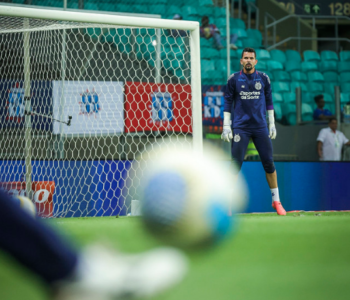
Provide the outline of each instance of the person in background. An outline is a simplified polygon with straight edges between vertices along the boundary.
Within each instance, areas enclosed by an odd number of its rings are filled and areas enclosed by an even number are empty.
[[[173,29],[169,31],[171,32],[170,33],[174,38],[175,36],[175,38],[180,36],[183,37],[187,37],[188,35],[186,31],[185,30],[181,30]],[[176,14],[173,16],[173,20],[181,20],[183,19],[182,15],[178,14]]]
[[[9,254],[21,265],[43,281],[52,294],[54,300],[103,299],[130,299],[142,297],[150,297],[180,281],[187,271],[187,259],[179,250],[168,248],[160,248],[139,254],[126,254],[118,253],[104,247],[96,245],[86,247],[81,251],[77,251],[71,247],[53,230],[20,207],[21,206],[4,191],[0,188],[0,250]]]
[[[211,24],[210,25],[208,16],[203,16],[201,22],[200,32],[200,36],[205,38],[208,39],[213,38],[214,40],[215,45],[217,49],[223,49],[221,34],[219,30],[216,26],[215,24]],[[237,48],[235,44],[238,35],[232,34],[230,36],[230,48],[234,50],[238,49]]]
[[[324,97],[323,95],[318,95],[314,97],[314,100],[317,105],[317,108],[314,110],[313,119],[318,121],[321,120],[328,120],[335,117],[328,109],[324,109],[325,104]]]
[[[338,123],[336,117],[331,117],[329,120],[328,128],[321,129],[317,138],[317,149],[319,157],[321,161],[341,161],[341,153],[343,145],[350,145],[349,139],[347,139],[343,133],[337,130]]]

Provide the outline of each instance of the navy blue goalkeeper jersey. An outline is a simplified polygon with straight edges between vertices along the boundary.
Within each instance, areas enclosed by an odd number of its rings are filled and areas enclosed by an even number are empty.
[[[232,123],[232,128],[261,128],[267,126],[266,117],[266,110],[272,110],[273,106],[270,80],[268,76],[264,73],[256,71],[252,74],[246,74],[242,71],[232,74],[229,78],[227,84],[225,96],[224,111],[231,113]]]

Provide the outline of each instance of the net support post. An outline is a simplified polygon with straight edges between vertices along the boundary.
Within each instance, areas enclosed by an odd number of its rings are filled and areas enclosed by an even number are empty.
[[[341,122],[341,114],[340,97],[340,88],[339,86],[335,86],[334,89],[335,108],[335,115],[339,123]]]
[[[199,24],[197,21],[197,25],[195,29],[191,31],[190,37],[191,59],[191,68],[192,72],[191,77],[192,104],[193,124],[193,150],[198,153],[202,155],[203,147],[203,142],[202,119],[202,110],[201,87],[201,79],[200,56],[200,44],[199,40],[200,36],[199,29]]]
[[[26,190],[26,194],[29,199],[33,199],[32,190],[32,135],[31,112],[31,91],[30,56],[30,32],[27,31],[23,33],[23,40],[24,62],[24,97],[25,105],[24,103],[25,133],[25,172]],[[24,19],[24,28],[29,28],[29,19]]]
[[[296,123],[299,124],[302,122],[302,108],[301,93],[301,89],[302,88],[298,87],[295,89],[296,95]]]

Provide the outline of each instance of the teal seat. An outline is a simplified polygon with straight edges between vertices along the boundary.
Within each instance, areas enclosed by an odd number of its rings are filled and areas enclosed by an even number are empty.
[[[333,99],[332,95],[327,93],[322,93],[323,97],[324,97],[324,101],[327,103],[332,103],[334,102]]]
[[[220,57],[220,58],[225,59],[227,59],[227,49],[225,48],[218,50]],[[236,50],[234,50],[230,49],[230,58],[233,59],[238,59],[237,55]]]
[[[256,58],[259,60],[270,60],[271,58],[270,53],[266,50],[262,49],[258,49],[257,51],[256,49]]]
[[[244,21],[240,19],[236,19],[230,18],[230,29],[238,28],[243,29],[245,30],[246,28],[245,22]]]
[[[239,59],[235,59],[231,61],[231,68],[232,72],[237,72],[241,70],[241,66],[240,61]]]
[[[134,10],[129,6],[131,5],[121,3],[119,4],[118,4],[115,6],[116,12],[129,12]]]
[[[313,111],[312,107],[308,104],[304,103],[302,103],[302,109],[301,107],[302,115],[302,120],[305,121],[312,121],[313,119]]]
[[[346,103],[350,101],[350,93],[341,93],[340,95],[340,99],[341,103]]]
[[[263,72],[269,69],[267,69],[267,65],[266,61],[261,60],[260,62],[259,60],[255,68],[259,71],[263,71]]]
[[[338,61],[339,59],[337,53],[333,51],[327,50],[321,52],[321,60],[324,61]]]
[[[270,60],[268,61],[267,62],[267,67],[269,71],[272,71],[283,70],[283,66],[281,62]],[[275,78],[276,80],[278,79],[276,78]]]
[[[234,34],[236,34],[238,38],[239,39],[243,39],[247,38],[247,34],[246,30],[239,28],[233,28],[235,29],[231,29],[231,33]]]
[[[243,40],[242,39],[242,43],[244,48],[248,47],[256,49],[261,47],[261,42],[259,40],[252,38],[247,38]]]
[[[278,71],[273,71],[274,77],[276,81],[285,81],[290,82],[291,80],[290,74],[288,72],[281,70],[276,70]]]
[[[286,61],[285,64],[285,69],[287,72],[300,71],[301,69],[301,62],[291,61]]]
[[[99,10],[99,8],[97,4],[95,3],[88,2],[84,3],[84,9],[89,10]],[[62,4],[61,2],[61,6],[63,6]]]
[[[288,93],[284,93],[283,96],[284,102],[286,103],[290,102],[295,103],[296,101],[296,96],[295,92],[290,92]]]
[[[335,105],[332,103],[327,103],[326,105],[325,103],[324,109],[327,109],[332,113],[336,112],[335,111]]]
[[[213,48],[204,48],[202,49],[201,50],[201,59],[212,59],[219,58],[219,51]]]
[[[299,71],[295,71],[291,73],[291,74],[292,81],[305,82],[305,84],[308,80],[308,76],[304,73]]]
[[[338,62],[336,61],[321,61],[319,65],[319,70],[322,72],[333,71],[337,72],[338,68]]]
[[[340,83],[336,82],[327,82],[327,81],[323,84],[324,90],[325,92],[329,94],[334,95],[335,91],[334,93],[334,87],[336,86],[340,86]]]
[[[286,50],[285,52],[287,61],[301,62],[302,60],[299,52],[298,52],[294,50]]]
[[[292,93],[293,92],[295,92],[296,88],[299,87],[300,87],[302,92],[306,92],[308,91],[307,84],[306,86],[305,82],[292,81],[290,85]]]
[[[339,63],[338,68],[338,73],[349,72],[350,72],[350,60],[349,62],[345,62]],[[339,76],[341,77],[344,75]]]
[[[226,18],[226,8],[222,7],[219,7],[215,6],[214,8],[214,12],[215,18]]]
[[[301,69],[303,72],[318,71],[318,67],[317,63],[313,62],[302,62],[301,65]]]
[[[256,40],[258,45],[260,46],[258,46],[259,48],[262,44],[262,35],[260,31],[255,29],[248,29],[246,30],[248,38],[253,39],[255,39]]]
[[[287,124],[291,125],[295,125],[296,123],[296,104],[286,103],[282,105],[282,110],[283,116],[285,119],[287,123]]]
[[[324,72],[323,74],[325,82],[337,82],[339,81],[339,77],[337,72],[329,71],[328,72]]]
[[[201,70],[206,72],[210,70],[215,70],[215,62],[212,60],[201,60]]]
[[[350,86],[350,72],[345,72],[343,73],[339,76],[339,78],[341,83],[348,83]]]
[[[116,11],[116,5],[114,3],[104,2],[100,2],[98,6],[101,11],[109,11],[113,12]],[[71,1],[67,1],[68,3]],[[76,8],[78,8],[77,6]]]
[[[290,92],[290,84],[287,82],[280,82],[274,81],[276,82],[272,82],[272,91],[278,93],[286,93]]]
[[[346,51],[341,51],[339,55],[340,57],[340,61],[350,61],[350,51],[348,50]]]
[[[312,93],[308,92],[306,93],[302,93],[302,102],[304,103],[315,104],[315,99],[314,101],[315,96],[319,95],[319,93]]]
[[[322,73],[318,72],[308,72],[308,79],[310,82],[314,82],[323,83],[324,81],[324,77]]]
[[[226,18],[222,18],[223,17],[219,18],[216,18],[214,22],[215,25],[219,28],[226,28]]]
[[[165,4],[160,4],[160,3],[158,4],[148,5],[148,12],[152,14],[154,14],[163,15],[168,14],[167,7]]]
[[[274,103],[274,108],[275,118],[277,121],[281,121],[283,116],[282,111],[281,104],[279,103]]]
[[[219,72],[223,72],[223,73],[227,74],[227,61],[223,59],[217,59],[215,62],[216,71],[217,69]]]
[[[272,49],[274,50],[270,50],[271,59],[277,61],[281,62],[284,65],[286,63],[287,59],[285,53],[283,51],[276,49]]]
[[[74,9],[79,9],[79,3],[77,2],[67,1],[67,8]],[[115,10],[113,7],[113,11],[115,11]],[[114,7],[114,5],[112,6]]]
[[[186,5],[187,6],[183,6],[181,12],[183,14],[185,18],[188,17],[194,16],[197,17],[199,16],[199,14],[196,8],[192,6]],[[179,11],[178,13],[180,13]]]
[[[274,105],[276,102],[281,102],[285,101],[283,99],[283,95],[279,93],[272,92],[272,97]]]
[[[200,0],[200,6],[203,7],[214,7],[213,1],[211,0]],[[169,0],[165,0],[163,1],[167,1]]]
[[[341,92],[348,93],[346,92],[350,92],[350,84],[348,83],[341,83],[341,89],[340,87]]]
[[[136,5],[132,5],[132,12],[143,14],[148,14],[149,10],[149,6],[147,5],[142,4],[138,4]]]
[[[263,71],[263,73],[265,73],[269,78],[271,82],[275,80],[274,77],[273,73],[269,71]]]
[[[201,49],[206,48],[213,48],[213,43],[212,39],[207,39],[202,37],[201,39],[200,37],[200,47]]]
[[[319,62],[321,59],[319,53],[315,51],[311,50],[307,50],[303,52],[304,60],[304,61],[311,62]]]
[[[323,85],[320,83],[314,82],[311,82],[307,83],[307,86],[308,92],[315,93],[322,93],[323,91]]]

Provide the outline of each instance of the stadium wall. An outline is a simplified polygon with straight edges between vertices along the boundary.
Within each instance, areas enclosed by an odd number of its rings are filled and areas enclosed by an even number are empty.
[[[33,180],[38,182],[43,181],[55,182],[55,191],[53,195],[53,204],[54,216],[73,217],[127,215],[130,208],[126,179],[132,161],[119,161],[112,160],[108,161],[33,161]],[[331,210],[350,210],[350,175],[349,170],[350,162],[277,162],[276,166],[278,177],[280,196],[287,211],[296,210],[314,211]],[[270,191],[265,178],[265,174],[261,162],[244,162],[242,172],[246,179],[250,195],[250,200],[245,212],[249,213],[256,212],[272,212]],[[23,181],[24,161],[0,161],[0,168],[2,175],[7,174],[6,179],[7,183]]]

